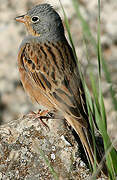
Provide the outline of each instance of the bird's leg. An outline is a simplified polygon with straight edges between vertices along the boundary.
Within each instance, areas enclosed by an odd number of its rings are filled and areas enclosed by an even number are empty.
[[[46,115],[50,115],[48,110],[43,110],[42,112],[40,108],[37,113],[36,113],[32,111],[28,114],[23,117],[28,117],[36,119],[39,119],[42,124],[47,128],[49,129],[48,125],[42,120],[45,119],[47,120],[51,118],[51,115],[50,117]]]

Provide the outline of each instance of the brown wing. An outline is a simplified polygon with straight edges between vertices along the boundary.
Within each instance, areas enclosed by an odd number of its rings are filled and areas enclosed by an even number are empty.
[[[86,114],[84,109],[85,103],[85,99],[82,86],[78,72],[78,70],[74,59],[72,51],[70,47],[67,42],[62,43],[64,42],[51,43],[49,42],[44,44],[40,43],[32,43],[34,44],[27,43],[23,48],[20,59],[21,62],[23,67],[30,78],[30,80],[34,84],[35,88],[39,88],[42,93],[46,95],[46,96],[53,105],[59,110],[79,119],[84,119],[85,119],[87,115]],[[83,121],[83,123],[81,122],[84,126],[84,120]]]

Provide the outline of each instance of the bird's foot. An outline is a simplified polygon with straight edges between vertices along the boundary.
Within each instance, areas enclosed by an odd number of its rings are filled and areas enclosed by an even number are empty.
[[[42,111],[39,109],[37,113],[32,111],[30,112],[26,115],[24,117],[34,118],[35,119],[39,119],[42,124],[43,125],[45,125],[43,126],[49,129],[48,125],[42,120],[45,119],[46,119],[46,121],[51,118],[52,118],[51,115],[50,115],[48,110],[44,110]],[[49,115],[49,116],[48,117],[48,115]]]

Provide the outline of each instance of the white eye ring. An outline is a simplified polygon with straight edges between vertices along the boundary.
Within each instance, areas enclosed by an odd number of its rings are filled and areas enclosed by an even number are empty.
[[[35,23],[39,21],[39,17],[37,16],[33,16],[31,19],[32,22]]]

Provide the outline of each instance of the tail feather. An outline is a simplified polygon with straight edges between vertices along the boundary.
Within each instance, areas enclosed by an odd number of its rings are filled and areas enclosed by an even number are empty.
[[[94,166],[95,158],[94,152],[94,148],[92,136],[90,127],[87,127],[87,128],[80,125],[77,120],[70,117],[68,117],[66,118],[69,123],[74,129],[78,135],[81,141],[87,156],[88,156],[88,161],[89,159],[92,165],[93,166]],[[102,153],[100,153],[99,147],[96,146],[96,157],[97,155],[96,162],[97,167],[100,162],[102,158]],[[102,169],[101,170],[107,177],[108,172],[107,174],[107,168],[105,164],[104,164]]]

